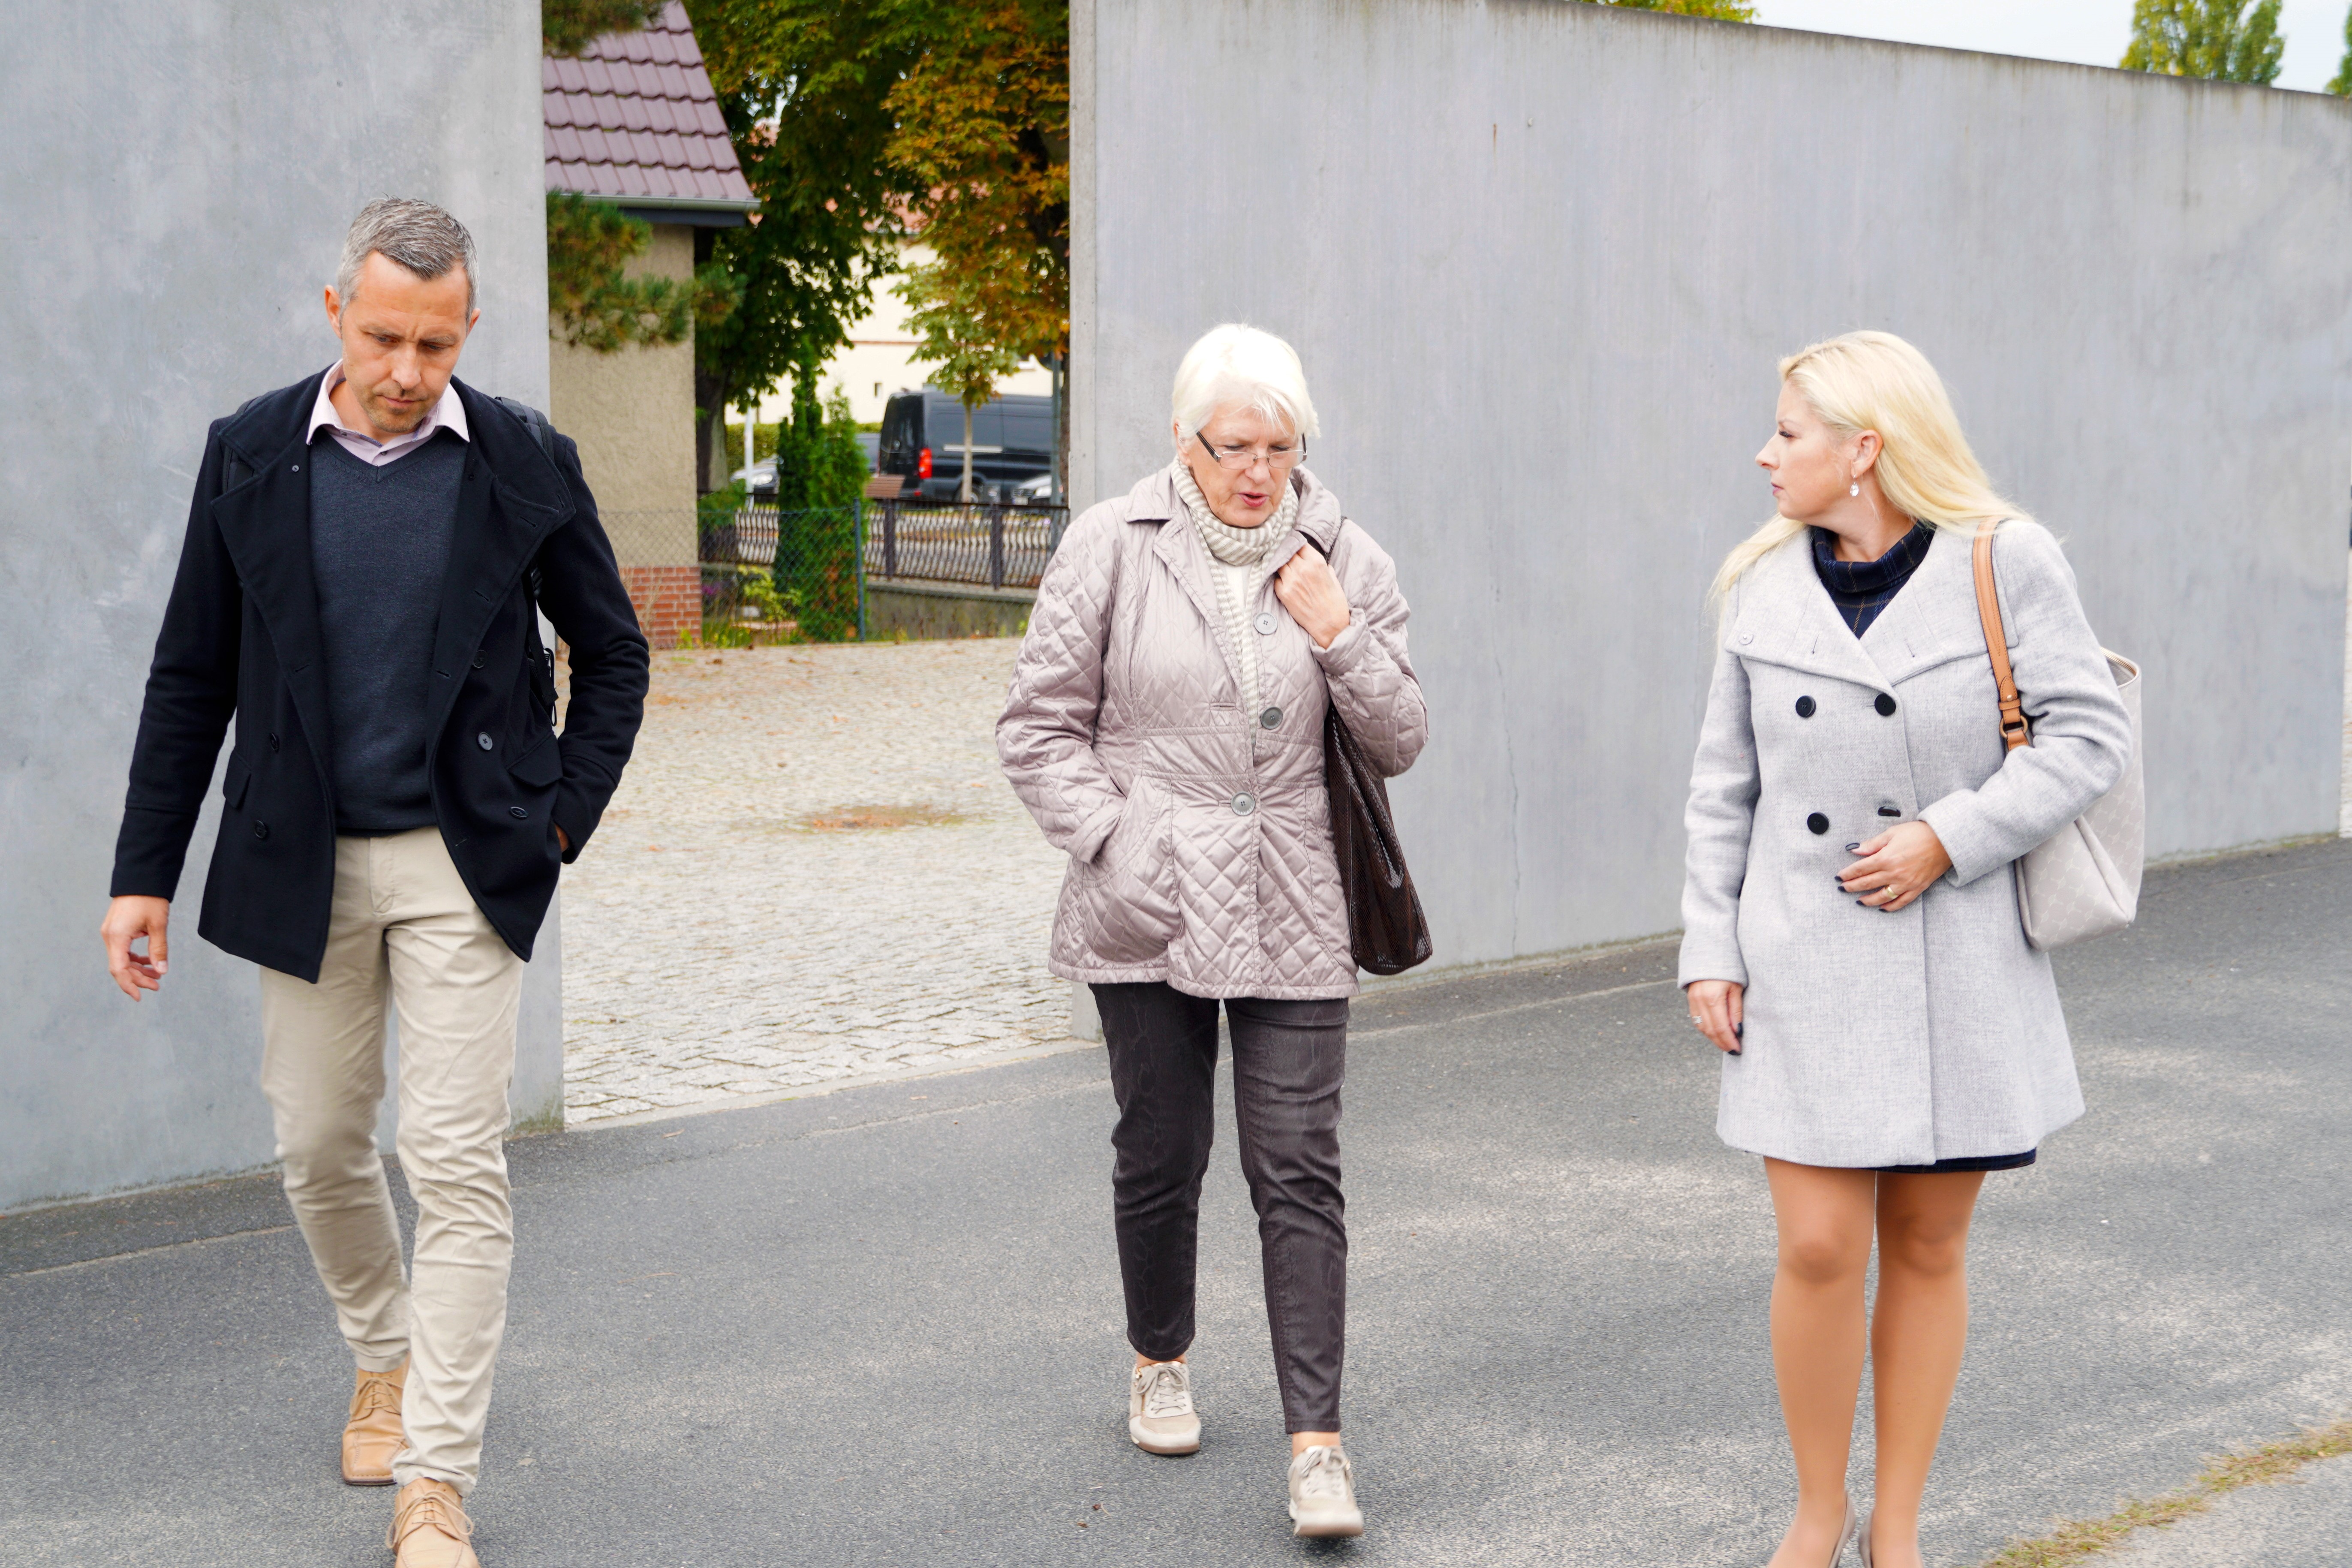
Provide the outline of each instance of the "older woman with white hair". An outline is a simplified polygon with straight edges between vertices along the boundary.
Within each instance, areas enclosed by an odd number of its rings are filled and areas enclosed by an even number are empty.
[[[1318,422],[1297,353],[1270,333],[1231,323],[1209,331],[1186,353],[1173,384],[1173,461],[1075,521],[1045,575],[997,734],[1007,775],[1052,842],[1070,857],[1050,945],[1049,968],[1091,986],[1101,1016],[1118,1112],[1112,1187],[1130,1346],[1129,1436],[1148,1453],[1191,1454],[1202,1442],[1187,1354],[1193,1339],[1198,1203],[1211,1149],[1220,1003],[1233,1040],[1240,1154],[1259,1226],[1277,1376],[1291,1444],[1290,1512],[1300,1536],[1360,1535],[1363,1524],[1339,1428],[1347,1255],[1338,1140],[1349,999],[1358,988],[1322,768],[1326,707],[1335,707],[1374,766],[1391,776],[1412,765],[1425,738],[1425,707],[1406,651],[1407,611],[1391,560],[1301,463]]]

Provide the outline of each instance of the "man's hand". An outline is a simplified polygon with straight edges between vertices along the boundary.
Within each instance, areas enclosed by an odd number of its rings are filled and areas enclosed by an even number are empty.
[[[107,951],[110,975],[124,994],[137,1002],[141,990],[159,990],[167,967],[169,901],[160,898],[139,896],[114,897],[100,929]],[[148,942],[148,951],[144,955],[132,952],[132,944],[143,938]]]
[[[1686,1002],[1693,1023],[1719,1051],[1738,1056],[1742,1050],[1741,1032],[1744,1025],[1744,988],[1738,983],[1717,980],[1700,980],[1685,988]]]
[[[1838,875],[1843,889],[1867,907],[1893,911],[1913,904],[1953,863],[1931,825],[1916,820],[1902,824],[1851,848],[1859,858]]]
[[[1323,557],[1310,546],[1298,550],[1276,575],[1275,586],[1278,600],[1320,647],[1328,648],[1350,622],[1350,608],[1340,585]]]
[[[569,854],[571,847],[571,843],[567,835],[560,825],[556,825],[554,830],[559,842],[560,850],[565,854]]]

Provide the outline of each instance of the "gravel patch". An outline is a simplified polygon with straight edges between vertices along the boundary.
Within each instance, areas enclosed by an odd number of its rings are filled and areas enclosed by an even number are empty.
[[[563,882],[567,1121],[579,1122],[882,1076],[921,1073],[1026,1053],[1068,1035],[1068,987],[1045,970],[1047,936],[1066,857],[1047,846],[1000,773],[992,738],[1019,640],[1010,638],[891,645],[793,647],[656,655],[646,722],[622,786],[596,836]]]

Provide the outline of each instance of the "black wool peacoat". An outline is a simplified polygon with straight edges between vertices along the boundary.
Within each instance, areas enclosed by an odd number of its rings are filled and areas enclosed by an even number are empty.
[[[322,640],[311,558],[308,421],[323,372],[259,398],[211,427],[142,710],[112,878],[112,894],[172,898],[230,720],[236,734],[223,784],[225,810],[204,893],[198,933],[230,953],[315,983],[327,942],[335,873],[336,821]],[[557,883],[560,861],[575,858],[593,835],[633,748],[647,687],[650,655],[571,440],[557,435],[550,445],[496,399],[456,381],[470,436],[435,639],[428,771],[436,822],[468,889],[509,948],[527,960]],[[561,736],[556,735],[553,663],[538,633],[535,600],[569,649],[572,690]]]

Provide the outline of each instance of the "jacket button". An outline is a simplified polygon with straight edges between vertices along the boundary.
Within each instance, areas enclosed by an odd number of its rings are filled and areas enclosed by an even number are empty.
[[[1875,699],[1874,705],[1877,712],[1883,716],[1891,716],[1897,711],[1897,701],[1890,695],[1882,692]]]
[[[472,668],[478,670],[485,668],[487,663],[487,653],[478,649],[472,658]]]
[[[1255,811],[1257,804],[1254,796],[1247,793],[1236,794],[1232,802],[1232,808],[1237,816],[1246,816]]]
[[[1810,831],[1817,836],[1826,834],[1831,825],[1829,818],[1822,813],[1816,812],[1810,815],[1806,819],[1806,825]]]
[[[493,749],[494,742],[490,735],[487,732],[478,732],[477,738],[478,745],[486,752]]]
[[[1814,715],[1817,710],[1816,700],[1808,694],[1798,698],[1794,705],[1796,714],[1801,719],[1809,719]]]
[[[1262,728],[1269,730],[1278,727],[1282,719],[1282,711],[1277,706],[1269,706],[1259,715],[1259,722]]]
[[[273,733],[268,736],[268,746],[270,752],[277,753],[280,751],[281,743],[279,735]]]
[[[259,840],[267,840],[270,835],[270,830],[267,821],[256,820],[253,826],[253,833],[255,837]]]
[[[509,811],[510,816],[517,819],[527,819],[529,816],[528,810],[520,806],[510,806]]]
[[[1254,625],[1257,633],[1262,636],[1272,636],[1277,628],[1276,617],[1271,612],[1259,612],[1255,618]]]
[[[1899,808],[1890,805],[1883,805],[1877,808],[1877,815],[1882,817],[1892,818],[1901,817],[1902,813]]]
[[[1741,634],[1737,640],[1743,646],[1751,644],[1754,640],[1753,634]]]

